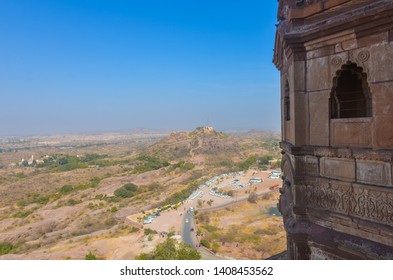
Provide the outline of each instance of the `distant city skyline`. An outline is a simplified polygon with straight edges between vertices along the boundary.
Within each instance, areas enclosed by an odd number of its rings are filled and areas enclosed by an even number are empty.
[[[44,0],[30,1],[24,0],[18,1],[6,0],[0,2],[1,17],[0,22],[0,95],[1,99],[0,120],[0,135],[7,136],[102,132],[139,128],[169,130],[191,130],[199,126],[209,125],[220,131],[246,131],[252,129],[280,131],[280,119],[279,73],[272,64],[277,1],[199,1],[195,2],[179,1],[122,1],[82,0],[54,1]]]

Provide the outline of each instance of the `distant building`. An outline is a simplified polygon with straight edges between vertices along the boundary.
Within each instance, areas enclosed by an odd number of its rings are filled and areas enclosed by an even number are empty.
[[[46,163],[45,162],[44,160],[40,159],[36,159],[36,163],[37,165],[42,164]]]
[[[32,155],[30,159],[28,161],[28,165],[30,166],[34,164],[34,155]]]

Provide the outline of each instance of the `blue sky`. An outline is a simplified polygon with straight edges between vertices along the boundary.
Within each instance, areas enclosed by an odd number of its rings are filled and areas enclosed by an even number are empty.
[[[279,74],[272,63],[276,17],[277,1],[246,0],[242,1],[201,0],[197,1],[159,0],[56,0],[1,0],[0,5],[0,97],[2,105],[0,111],[0,135],[21,135],[105,131],[138,128],[181,130],[192,130],[197,126],[210,124],[220,131],[256,129],[280,130],[279,97]]]

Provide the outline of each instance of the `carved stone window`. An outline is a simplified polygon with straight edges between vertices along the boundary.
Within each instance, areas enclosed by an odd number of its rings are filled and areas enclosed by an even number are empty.
[[[284,117],[285,121],[289,121],[290,119],[290,106],[289,85],[288,81],[287,80],[285,84],[284,95]]]
[[[347,62],[337,73],[333,83],[333,88],[330,99],[330,108],[331,118],[335,119],[346,118],[352,118],[371,117],[372,111],[370,91],[367,82],[367,77],[362,68],[357,66],[355,63]]]

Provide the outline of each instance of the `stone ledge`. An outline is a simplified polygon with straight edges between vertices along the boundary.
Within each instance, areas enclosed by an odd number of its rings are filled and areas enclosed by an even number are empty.
[[[374,161],[356,160],[356,181],[362,183],[375,185],[388,186],[393,186],[391,181],[392,177],[391,172],[391,165],[388,163]]]
[[[331,158],[324,157],[320,159],[320,172],[321,176],[336,179],[338,179],[351,182],[355,181],[356,177],[356,173],[355,160],[353,159]]]
[[[280,146],[283,151],[296,157],[299,156],[306,156],[327,157],[344,158],[366,160],[372,160],[384,162],[393,162],[393,149],[381,149],[363,148],[355,147],[351,148],[343,147],[325,147],[308,145],[306,146],[295,146],[288,142],[282,141],[284,142],[280,142]]]

